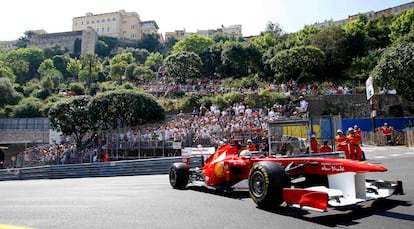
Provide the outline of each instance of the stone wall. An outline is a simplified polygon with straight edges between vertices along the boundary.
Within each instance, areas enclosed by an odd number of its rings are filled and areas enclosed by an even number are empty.
[[[81,50],[81,54],[88,53],[94,53],[95,51],[96,44],[98,40],[98,36],[94,29],[87,29],[89,30],[82,31],[82,37]]]
[[[70,51],[70,52],[74,52],[75,41],[78,39],[81,40],[82,38],[82,31],[75,31],[73,32],[66,32],[58,33],[42,34],[34,35],[30,38],[29,45],[30,46],[35,46],[40,48],[43,49],[57,45],[64,47]]]
[[[21,143],[29,143],[48,144],[49,142],[49,130],[22,130],[4,129],[0,129],[0,144]]]
[[[84,31],[77,31],[56,33],[40,34],[35,34],[30,38],[28,46],[34,46],[43,49],[57,45],[64,47],[71,52],[75,52],[75,44],[77,40],[81,41],[81,54],[89,52],[95,53],[95,46],[98,40],[98,36],[94,29],[89,29]]]
[[[324,111],[330,108],[339,112],[343,118],[365,118],[370,117],[372,109],[376,110],[377,117],[409,117],[414,115],[414,103],[411,103],[402,99],[396,95],[376,95],[372,98],[373,104],[370,104],[370,101],[366,99],[366,94],[352,94],[350,95],[322,95],[308,98],[309,106],[309,112],[311,116],[318,116],[322,115]]]

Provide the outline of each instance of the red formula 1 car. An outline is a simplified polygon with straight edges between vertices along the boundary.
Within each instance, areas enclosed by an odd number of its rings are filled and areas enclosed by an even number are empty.
[[[262,155],[258,152],[250,152],[243,156],[235,145],[225,145],[209,156],[202,167],[192,167],[187,163],[182,162],[172,164],[169,170],[169,178],[171,186],[176,189],[184,189],[190,185],[196,185],[226,191],[248,191],[250,196],[259,207],[266,208],[273,208],[283,203],[306,210],[326,211],[330,208],[343,209],[364,202],[388,197],[398,192],[402,193],[402,182],[396,181],[369,180],[365,179],[365,173],[388,171],[385,167],[371,163],[331,157],[279,157]]]

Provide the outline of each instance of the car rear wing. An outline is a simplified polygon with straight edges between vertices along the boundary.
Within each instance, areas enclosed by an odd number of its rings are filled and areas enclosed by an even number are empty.
[[[200,157],[202,158],[201,162],[203,166],[205,161],[211,154],[214,154],[216,150],[214,147],[187,147],[182,150],[182,159],[184,163],[188,166],[190,165],[190,161],[191,157]]]

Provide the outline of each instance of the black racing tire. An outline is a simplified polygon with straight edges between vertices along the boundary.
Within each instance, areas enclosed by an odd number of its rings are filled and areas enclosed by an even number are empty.
[[[186,185],[187,186],[189,179],[189,171],[187,165],[184,163],[177,162],[172,164],[169,169],[169,177],[170,185],[175,189],[185,189]]]
[[[264,161],[263,162],[259,162],[253,165],[252,169],[250,171],[248,179],[249,187],[249,194],[258,207],[263,208],[275,208],[280,206],[284,202],[283,193],[283,189],[288,183],[288,176],[280,164],[274,162]]]

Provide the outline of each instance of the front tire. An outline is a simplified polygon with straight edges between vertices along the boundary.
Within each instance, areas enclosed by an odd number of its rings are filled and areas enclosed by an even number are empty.
[[[263,161],[265,162],[259,162],[254,165],[250,171],[248,180],[249,186],[249,192],[250,196],[257,205],[258,207],[265,208],[274,208],[279,206],[284,202],[283,193],[283,188],[288,182],[288,177],[281,165],[277,163],[273,162]]]
[[[170,185],[175,189],[183,189],[187,186],[189,179],[189,171],[186,164],[184,163],[177,162],[172,164],[169,169],[169,177]]]

